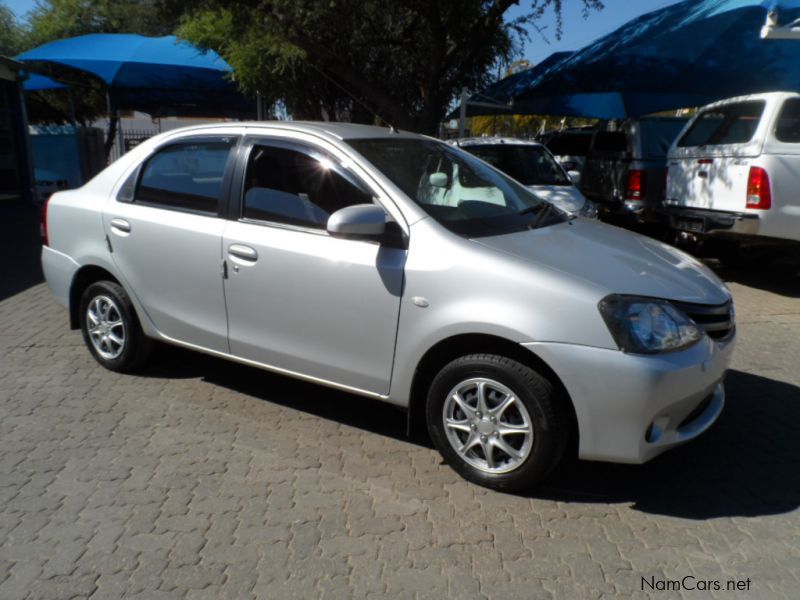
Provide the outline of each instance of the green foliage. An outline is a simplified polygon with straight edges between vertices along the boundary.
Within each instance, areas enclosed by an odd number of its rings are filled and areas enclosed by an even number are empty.
[[[509,0],[330,0],[207,0],[185,18],[178,33],[195,44],[218,51],[234,68],[237,82],[248,92],[259,91],[271,103],[280,100],[294,117],[371,122],[384,121],[413,130],[434,134],[449,105],[463,87],[480,89],[492,79],[491,73],[517,56],[527,36],[527,27],[551,9],[560,15],[562,0],[529,0],[529,12],[510,23],[504,20],[505,13],[516,2]],[[586,11],[603,8],[599,0],[579,0]]]
[[[0,55],[7,56],[13,56],[18,53],[23,44],[23,30],[16,22],[13,12],[4,4],[0,3]]]
[[[31,48],[53,40],[93,33],[138,33],[144,35],[166,35],[172,33],[182,12],[175,0],[162,1],[158,0],[39,0],[28,17],[28,27],[27,46]]]

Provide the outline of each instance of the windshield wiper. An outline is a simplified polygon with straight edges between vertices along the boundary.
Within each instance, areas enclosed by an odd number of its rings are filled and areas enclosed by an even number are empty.
[[[525,208],[520,211],[517,215],[522,216],[533,213],[538,211],[543,210],[550,204],[546,202],[542,201],[538,204],[535,204],[531,206]]]
[[[545,218],[550,215],[553,210],[554,204],[544,201],[539,205],[534,205],[524,209],[518,213],[521,216],[532,213],[538,210],[538,212],[534,220],[530,225],[530,229],[536,229],[543,223]]]

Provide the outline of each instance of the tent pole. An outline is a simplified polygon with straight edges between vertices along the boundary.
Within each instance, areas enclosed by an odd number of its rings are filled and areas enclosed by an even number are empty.
[[[468,95],[466,87],[462,87],[461,100],[459,115],[459,138],[465,137],[466,125],[466,116]]]

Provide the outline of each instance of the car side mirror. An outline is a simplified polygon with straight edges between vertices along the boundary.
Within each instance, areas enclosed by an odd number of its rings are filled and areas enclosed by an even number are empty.
[[[581,180],[581,172],[576,170],[570,170],[567,174],[572,183],[576,186],[580,186]]]
[[[330,215],[327,224],[327,230],[330,235],[337,237],[374,238],[382,236],[386,230],[386,213],[382,207],[374,204],[359,204],[343,208]]]
[[[449,180],[449,178],[447,174],[443,172],[435,172],[430,174],[429,178],[429,182],[432,187],[441,188],[447,188]]]

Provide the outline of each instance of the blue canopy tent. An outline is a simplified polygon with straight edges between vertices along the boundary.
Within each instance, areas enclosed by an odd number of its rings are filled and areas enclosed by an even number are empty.
[[[23,83],[23,88],[25,92],[44,91],[50,90],[65,89],[67,86],[48,77],[37,73],[29,73]]]
[[[498,81],[478,93],[471,95],[466,101],[466,117],[489,115],[500,115],[515,114],[512,103],[517,95],[527,90],[534,81],[551,68],[572,55],[572,52],[557,52],[552,54],[535,66],[513,74]],[[460,105],[448,115],[448,119],[458,118],[460,112]]]
[[[620,118],[703,104],[728,97],[777,90],[800,90],[800,44],[792,40],[762,40],[759,35],[769,9],[778,8],[782,21],[800,18],[800,0],[686,0],[635,19],[555,65],[530,82],[527,89],[516,94],[512,100],[513,113],[540,114],[544,113],[603,118]]]
[[[57,64],[90,73],[103,81],[107,87],[110,108],[137,110],[157,115],[250,116],[256,107],[242,96],[229,76],[233,69],[214,51],[205,52],[172,36],[153,38],[132,34],[91,34],[52,42],[19,55],[16,59],[25,62],[40,62]]]

